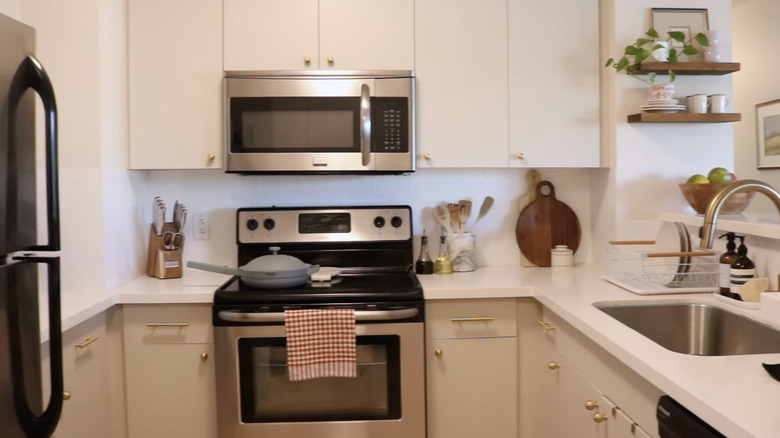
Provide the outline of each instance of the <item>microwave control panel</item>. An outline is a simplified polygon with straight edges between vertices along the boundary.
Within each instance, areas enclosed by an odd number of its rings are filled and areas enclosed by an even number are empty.
[[[409,99],[405,97],[374,97],[372,100],[372,152],[399,153],[405,153],[409,152],[409,119],[410,115],[409,106]]]

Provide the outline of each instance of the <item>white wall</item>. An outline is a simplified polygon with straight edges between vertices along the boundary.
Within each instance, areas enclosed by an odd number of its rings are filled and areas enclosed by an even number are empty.
[[[615,190],[614,197],[601,208],[615,208],[615,228],[612,235],[606,237],[621,239],[654,238],[658,228],[657,214],[662,211],[692,211],[676,186],[695,173],[707,173],[711,168],[719,166],[733,169],[733,124],[630,124],[625,121],[628,114],[638,113],[646,101],[647,84],[625,74],[615,74],[610,68],[607,74],[614,75],[615,93],[611,103],[614,107],[614,124],[603,134],[613,150],[614,167],[610,176],[610,184]],[[614,26],[614,41],[605,45],[606,57],[615,57],[623,52],[623,48],[642,35],[651,25],[651,8],[671,6],[665,1],[650,0],[632,1],[610,0],[604,10],[614,10],[613,23],[605,20],[604,26]],[[731,51],[731,0],[689,0],[682,4],[676,3],[673,7],[696,8],[707,8],[710,28],[719,30],[724,60],[729,60]],[[728,76],[677,76],[675,98],[682,99],[687,95],[698,93],[707,94],[722,93],[732,97],[732,77]]]

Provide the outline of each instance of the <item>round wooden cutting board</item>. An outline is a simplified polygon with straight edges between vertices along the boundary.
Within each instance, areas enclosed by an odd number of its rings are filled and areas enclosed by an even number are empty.
[[[575,213],[569,206],[555,198],[555,192],[553,184],[548,181],[540,181],[536,187],[536,200],[531,203],[521,212],[516,225],[516,239],[522,254],[534,263],[540,266],[551,266],[551,249],[558,245],[566,245],[575,252],[579,246],[581,238],[581,230],[579,221]],[[549,193],[545,194],[543,188],[549,188]]]

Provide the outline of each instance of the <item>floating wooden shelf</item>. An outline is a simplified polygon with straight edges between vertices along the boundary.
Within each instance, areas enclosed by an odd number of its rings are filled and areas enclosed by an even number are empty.
[[[646,113],[641,113],[628,115],[628,123],[714,123],[737,122],[741,120],[741,113],[708,113],[704,114],[698,113],[681,112],[677,113]]]
[[[677,75],[723,75],[732,73],[740,70],[740,63],[734,62],[720,62],[716,63],[708,62],[680,62],[676,63],[660,62],[642,62],[639,67],[637,74],[646,74],[650,73],[667,74],[669,70],[673,70]]]

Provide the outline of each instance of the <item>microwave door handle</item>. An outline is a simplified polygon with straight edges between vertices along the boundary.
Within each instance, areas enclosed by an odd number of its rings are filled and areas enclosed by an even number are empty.
[[[360,126],[360,135],[362,162],[363,166],[368,166],[370,162],[371,129],[371,107],[369,86],[366,84],[361,84],[361,98],[360,115],[361,119]]]

